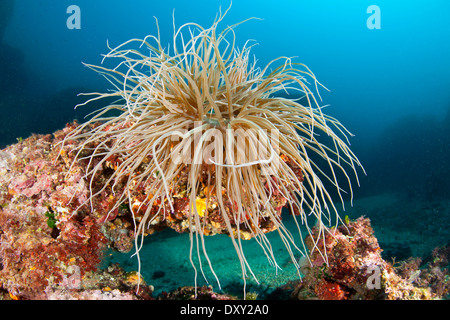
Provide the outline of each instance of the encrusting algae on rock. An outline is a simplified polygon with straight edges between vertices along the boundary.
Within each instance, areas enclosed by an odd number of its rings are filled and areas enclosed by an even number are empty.
[[[67,152],[55,162],[58,150],[54,149],[54,144],[64,137],[74,126],[68,126],[63,130],[56,132],[53,137],[49,135],[42,136],[34,135],[6,148],[0,152],[0,238],[0,281],[3,290],[7,291],[14,297],[24,299],[47,299],[48,289],[69,288],[76,289],[80,286],[67,283],[67,279],[76,277],[81,283],[86,274],[96,271],[97,265],[101,262],[105,248],[119,243],[118,250],[122,249],[123,235],[127,234],[132,237],[132,231],[124,228],[116,235],[106,223],[100,223],[104,218],[103,202],[96,203],[97,212],[79,211],[77,215],[73,214],[74,206],[87,197],[88,192],[85,181],[81,178],[85,169],[79,166],[73,166],[71,172],[67,171],[69,156]],[[127,251],[131,249],[131,238],[125,246]],[[124,226],[115,221],[115,225]]]
[[[390,263],[385,261],[381,256],[382,249],[379,245],[368,218],[360,217],[354,221],[350,221],[334,230],[319,245],[326,248],[327,261],[324,260],[322,255],[312,251],[311,260],[312,264],[305,263],[301,269],[304,276],[301,282],[292,293],[292,297],[299,299],[342,300],[423,300],[438,299],[448,294],[448,288],[446,293],[434,289],[418,281],[413,281],[409,275],[403,274]],[[309,248],[313,248],[311,239],[307,237],[306,242]],[[428,272],[423,271],[421,277],[426,278]],[[419,270],[417,265],[414,271]]]

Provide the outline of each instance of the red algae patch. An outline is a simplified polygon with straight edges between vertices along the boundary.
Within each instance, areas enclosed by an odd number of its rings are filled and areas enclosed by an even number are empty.
[[[44,299],[58,297],[58,290],[82,289],[83,279],[88,275],[96,272],[105,248],[114,245],[114,237],[120,237],[112,232],[105,232],[108,227],[97,222],[105,212],[91,212],[85,206],[75,213],[75,209],[87,199],[88,191],[83,175],[83,168],[76,163],[69,171],[71,162],[69,149],[60,150],[54,146],[76,126],[72,124],[52,135],[34,135],[0,151],[0,290],[14,299]],[[131,249],[129,236],[125,244],[121,244],[122,248]],[[132,236],[132,232],[127,229],[119,234]],[[120,293],[114,292],[110,297],[125,297]],[[116,229],[121,227],[115,222]],[[77,279],[71,282],[67,279]]]

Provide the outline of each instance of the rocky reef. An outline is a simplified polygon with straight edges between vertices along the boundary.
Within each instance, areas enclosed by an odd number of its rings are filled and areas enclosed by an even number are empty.
[[[315,230],[306,240],[308,246],[312,252],[310,261],[305,261],[302,268],[303,277],[301,283],[296,286],[292,293],[292,297],[297,299],[350,300],[418,300],[440,299],[448,295],[450,287],[448,265],[449,249],[445,247],[435,249],[433,253],[434,259],[423,267],[420,260],[412,258],[402,262],[387,262],[381,256],[382,249],[379,245],[368,218],[361,217],[353,221],[348,221],[330,233],[326,235],[325,241],[319,240],[317,244],[317,248],[324,248],[326,252],[322,253],[315,249],[313,240],[319,230]]]
[[[165,293],[160,297],[152,297],[153,287],[135,272],[125,272],[121,266],[114,264],[101,269],[99,266],[108,247],[123,253],[132,250],[134,243],[134,221],[128,205],[123,205],[110,212],[116,201],[117,194],[106,188],[101,195],[83,204],[89,198],[90,190],[99,190],[120,159],[108,159],[101,176],[90,184],[84,177],[86,163],[82,161],[74,162],[70,142],[61,149],[58,145],[77,124],[72,123],[51,135],[34,135],[26,139],[22,139],[0,151],[0,299],[191,299],[195,290],[191,287],[181,287],[174,292]],[[311,253],[310,261],[306,259],[302,264],[303,280],[275,289],[269,298],[308,299],[435,299],[448,297],[449,292],[448,247],[435,248],[430,262],[412,258],[402,262],[387,262],[380,257],[382,251],[374,234],[368,218],[360,218],[354,221],[349,221],[328,233],[324,239],[314,244],[313,238],[317,238],[316,230],[306,241]],[[149,226],[145,233],[149,235],[168,226],[180,232],[186,231],[183,215],[187,214],[186,206],[176,203],[181,209]],[[237,298],[223,293],[216,293],[209,287],[199,287],[198,299],[224,300]],[[211,228],[207,229],[210,234],[220,233],[220,221],[212,221]],[[137,192],[132,198],[137,204],[145,194]],[[283,199],[276,198],[282,208]]]
[[[91,273],[97,272],[97,266],[101,261],[104,250],[109,246],[116,247],[120,250],[130,250],[132,233],[125,227],[119,232],[115,231],[119,219],[109,223],[103,223],[105,210],[96,209],[109,204],[104,201],[96,203],[94,211],[81,210],[74,214],[74,210],[88,195],[87,185],[82,178],[83,168],[76,165],[69,170],[70,164],[65,152],[55,148],[55,144],[59,142],[70,128],[70,126],[52,135],[34,135],[0,151],[0,288],[14,299],[46,299],[58,297],[60,289],[94,290],[84,288],[83,279],[100,277]],[[124,234],[128,235],[127,244],[122,245]],[[107,297],[114,297],[114,291],[107,291]],[[129,276],[121,276],[124,282],[128,281]],[[145,283],[141,288],[145,291]]]

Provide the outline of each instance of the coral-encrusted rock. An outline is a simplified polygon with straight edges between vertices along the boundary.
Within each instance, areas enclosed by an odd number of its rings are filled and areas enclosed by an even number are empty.
[[[311,257],[311,264],[305,263],[301,270],[305,275],[302,282],[294,292],[293,295],[300,299],[315,297],[319,299],[330,300],[357,299],[431,299],[437,297],[426,288],[420,288],[397,274],[392,266],[381,258],[381,250],[375,237],[369,219],[361,217],[355,221],[350,222],[330,231],[331,233],[325,234],[325,241],[317,235],[318,229],[313,229],[313,239],[318,239],[317,246],[313,251],[314,241],[310,235],[306,240],[308,247],[312,252]],[[326,248],[326,253],[320,252],[316,249]]]
[[[152,300],[153,287],[146,285],[145,281],[135,273],[127,273],[118,264],[113,264],[104,270],[100,270],[95,272],[87,272],[83,278],[77,277],[76,271],[71,277],[65,279],[66,283],[59,288],[48,288],[45,290],[46,298],[53,300],[135,300],[139,299]]]
[[[180,287],[176,290],[172,292],[168,293],[164,291],[160,300],[236,300],[236,297],[224,294],[218,294],[213,291],[211,286],[206,286],[198,287],[197,290],[191,286],[184,287]],[[197,294],[197,296],[194,295]]]
[[[77,268],[80,277],[95,270],[101,260],[103,252],[109,242],[102,231],[96,214],[104,215],[105,211],[95,212],[84,209],[74,210],[87,199],[88,189],[85,180],[81,178],[85,170],[76,162],[71,168],[72,160],[66,151],[54,147],[74,127],[70,125],[63,130],[58,131],[53,135],[34,135],[6,148],[0,152],[0,289],[14,299],[46,299],[46,292],[53,292],[52,289],[64,287],[65,279],[71,276],[73,268]]]

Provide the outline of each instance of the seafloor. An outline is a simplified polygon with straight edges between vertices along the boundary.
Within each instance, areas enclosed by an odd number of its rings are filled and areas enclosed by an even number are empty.
[[[194,297],[194,270],[189,259],[190,245],[189,234],[162,227],[149,230],[140,253],[141,266],[139,278],[137,259],[134,254],[133,225],[128,209],[122,207],[112,216],[105,216],[114,201],[113,194],[105,194],[93,205],[94,211],[85,210],[73,215],[74,208],[88,195],[88,182],[83,178],[84,170],[82,163],[70,168],[73,158],[70,154],[70,148],[62,151],[56,146],[75,125],[71,124],[52,135],[34,135],[0,151],[0,298],[5,299],[189,299]],[[333,236],[326,237],[327,262],[316,252],[311,253],[311,263],[300,256],[302,280],[276,231],[268,234],[281,270],[271,265],[255,240],[245,241],[245,255],[259,283],[250,276],[246,280],[247,299],[445,299],[449,293],[449,230],[450,204],[448,200],[430,202],[404,194],[382,193],[354,200],[352,208],[347,202],[346,211],[341,213],[346,223],[333,231]],[[197,271],[198,298],[211,299],[244,299],[242,273],[237,256],[227,235],[206,236],[206,248],[221,287],[203,260],[203,268],[208,284],[204,279],[194,255]],[[286,215],[283,222],[294,231],[292,218]],[[370,270],[378,270],[375,281]]]

